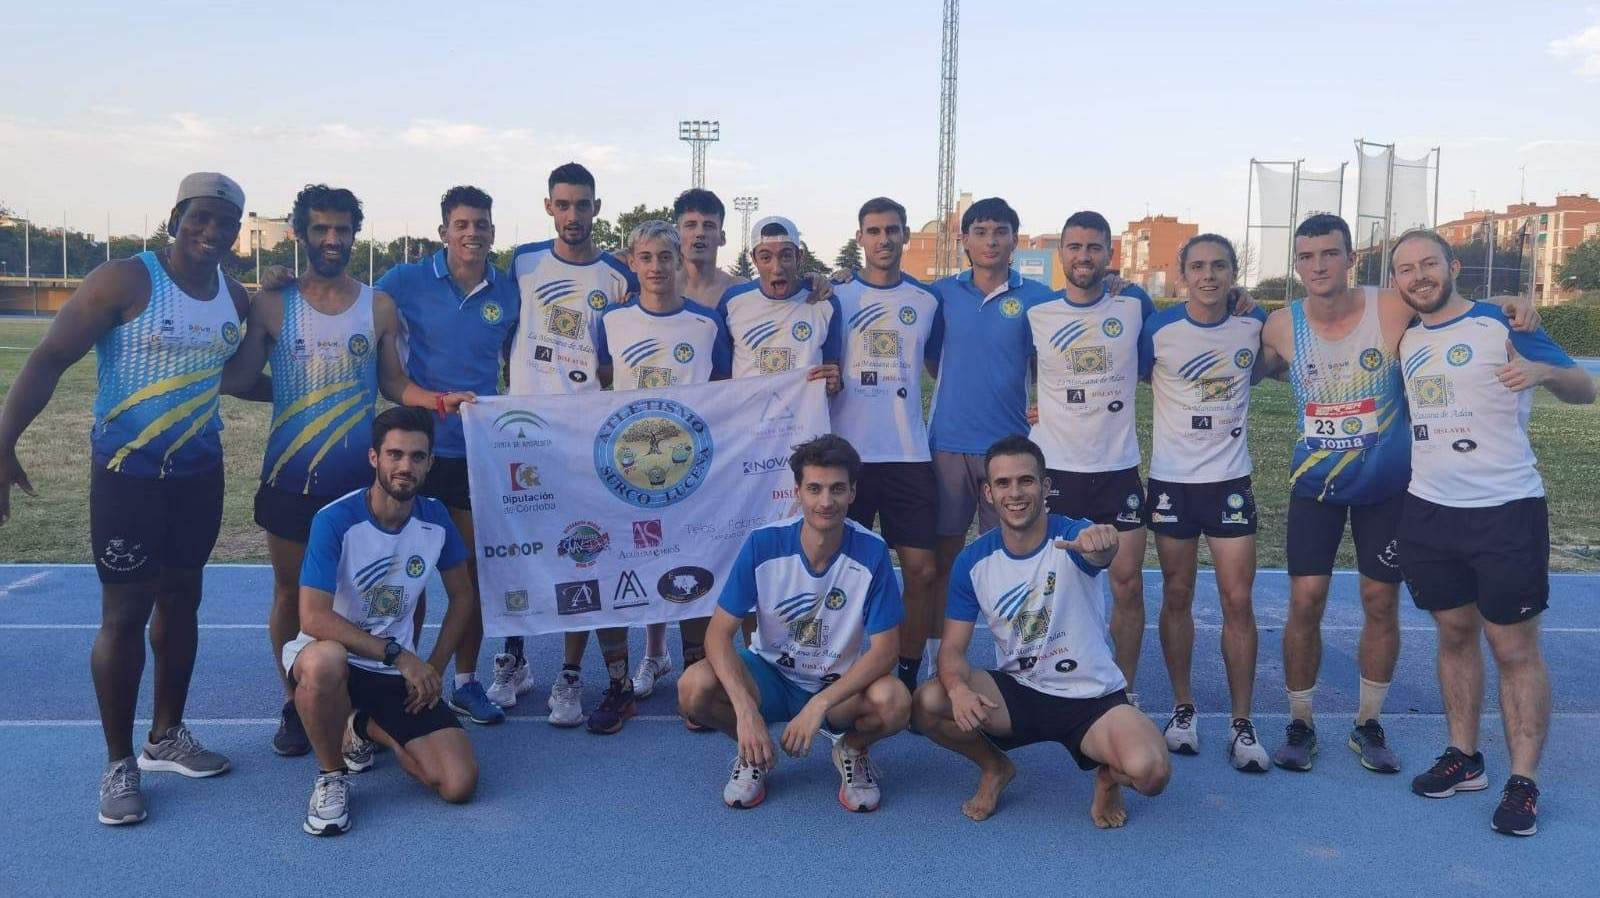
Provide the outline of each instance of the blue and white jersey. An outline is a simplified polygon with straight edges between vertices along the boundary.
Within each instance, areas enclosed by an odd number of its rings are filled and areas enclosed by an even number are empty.
[[[372,518],[367,506],[367,488],[350,492],[321,509],[314,515],[299,583],[334,595],[333,611],[373,636],[395,639],[406,650],[415,653],[413,613],[418,599],[434,570],[447,571],[467,561],[467,550],[443,503],[420,494],[413,499],[412,515],[398,531],[387,531]],[[367,670],[398,675],[398,671],[377,660],[350,654],[349,663]],[[310,637],[302,632],[296,642],[309,643]]]
[[[598,366],[612,366],[612,388],[616,390],[654,389],[681,384],[696,384],[727,377],[730,369],[725,325],[716,313],[686,299],[680,309],[670,313],[657,313],[646,309],[638,302],[608,307],[602,312],[596,342]]]
[[[362,286],[355,302],[343,312],[332,316],[316,310],[293,284],[282,292],[283,322],[280,334],[268,357],[272,377],[273,413],[261,474],[262,483],[284,491],[319,496],[336,496],[371,483],[373,477],[368,455],[378,390],[377,352],[370,286]]]
[[[1487,507],[1546,494],[1526,432],[1535,390],[1511,392],[1497,380],[1497,370],[1508,362],[1507,341],[1524,359],[1569,368],[1575,362],[1542,331],[1527,334],[1511,328],[1500,306],[1476,302],[1467,313],[1439,325],[1413,324],[1402,337],[1400,349],[1413,438],[1409,493],[1431,503],[1455,507]]]
[[[1154,400],[1151,478],[1176,483],[1214,483],[1250,475],[1253,466],[1248,449],[1248,416],[1253,370],[1260,352],[1261,332],[1267,316],[1259,308],[1243,316],[1229,315],[1211,325],[1190,318],[1186,303],[1154,313],[1146,322],[1139,340],[1140,376],[1150,380]]]
[[[510,355],[509,392],[514,395],[569,393],[598,390],[596,345],[600,316],[608,306],[619,304],[631,293],[638,290],[637,280],[626,266],[609,253],[601,252],[592,262],[580,264],[564,260],[555,254],[554,239],[520,246],[515,252],[510,270],[521,296],[521,325]]]
[[[964,549],[956,559],[950,579],[946,615],[952,620],[975,622],[981,613],[994,638],[996,667],[1041,693],[1072,699],[1096,699],[1126,688],[1126,681],[1116,664],[1106,635],[1104,569],[1093,566],[1076,553],[1054,548],[1054,540],[1073,538],[1093,522],[1049,514],[1048,530],[1040,546],[1027,556],[1012,555],[1005,547],[1000,527],[989,531]]]
[[[1353,331],[1336,341],[1318,337],[1304,311],[1304,299],[1290,303],[1295,348],[1289,375],[1296,402],[1302,414],[1302,437],[1295,444],[1291,465],[1291,490],[1295,496],[1344,505],[1380,503],[1404,490],[1410,475],[1410,432],[1399,360],[1388,348],[1381,328],[1378,290],[1363,286],[1364,314]]]
[[[1155,311],[1151,298],[1140,288],[1131,285],[1119,296],[1104,290],[1099,298],[1083,306],[1072,302],[1062,290],[1026,310],[1032,344],[1038,360],[1038,423],[1031,429],[1030,438],[1042,448],[1049,469],[1086,473],[1120,470],[1136,466],[1141,462],[1134,415],[1136,390],[1139,377],[1138,346],[1144,323]]]
[[[813,572],[799,540],[804,519],[795,518],[754,529],[746,538],[719,599],[719,607],[741,619],[754,610],[757,615],[757,629],[751,649],[776,667],[790,682],[814,694],[841,677],[864,652],[867,638],[896,627],[904,617],[902,598],[886,544],[877,534],[847,520],[842,545],[826,569]]]
[[[1027,419],[1029,364],[1034,351],[1025,310],[1053,296],[1048,286],[1023,277],[1013,268],[1005,284],[986,295],[975,287],[971,268],[933,283],[932,290],[939,297],[946,335],[939,350],[940,360],[929,425],[931,451],[982,455],[999,438],[1029,431]]]
[[[719,301],[717,311],[725,321],[733,378],[739,378],[808,369],[827,362],[837,362],[841,356],[841,316],[837,297],[830,297],[827,302],[809,303],[810,286],[804,286],[788,299],[773,299],[762,292],[759,280],[730,287]]]
[[[218,291],[209,301],[189,296],[169,276],[153,251],[136,255],[146,268],[151,282],[149,302],[139,315],[106,331],[97,342],[97,386],[91,442],[94,463],[110,470],[148,479],[189,476],[213,469],[222,463],[221,420],[218,413],[221,370],[238,348],[242,332],[240,319],[220,266],[217,271]]]
[[[929,461],[928,431],[923,418],[921,386],[924,359],[937,359],[943,338],[943,325],[937,297],[925,285],[907,276],[891,287],[875,287],[858,276],[834,289],[845,329],[842,356],[842,391],[831,400],[833,431],[853,444],[865,463]]]
[[[441,249],[426,261],[396,266],[381,277],[375,288],[393,297],[401,326],[396,345],[410,379],[422,388],[441,392],[470,391],[482,397],[499,394],[500,364],[504,347],[518,326],[520,307],[515,282],[487,264],[483,281],[465,295],[456,285],[448,268],[446,250]],[[440,457],[465,458],[465,446],[460,415],[449,415],[436,423],[434,453]]]

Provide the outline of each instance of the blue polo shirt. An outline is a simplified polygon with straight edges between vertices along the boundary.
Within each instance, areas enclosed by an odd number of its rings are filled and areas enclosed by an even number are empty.
[[[392,297],[397,308],[401,332],[397,347],[410,379],[418,385],[434,391],[471,391],[481,396],[498,395],[502,352],[517,328],[521,303],[516,281],[502,274],[491,264],[486,266],[485,279],[469,293],[463,294],[451,277],[443,248],[428,260],[392,267],[375,286]],[[464,458],[466,453],[460,416],[450,415],[436,425],[434,453],[440,457]]]
[[[985,297],[974,285],[971,268],[954,276],[943,278],[932,285],[944,319],[944,336],[930,422],[930,448],[934,451],[982,455],[1000,437],[1029,432],[1026,415],[1029,368],[1033,345],[1027,310],[1054,295],[1048,286],[1023,277],[1012,268],[1005,285]]]

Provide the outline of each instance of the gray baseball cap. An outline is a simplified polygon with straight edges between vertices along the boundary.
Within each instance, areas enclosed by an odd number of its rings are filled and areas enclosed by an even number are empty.
[[[242,211],[245,203],[244,192],[237,182],[225,175],[213,172],[195,172],[184,177],[179,186],[175,206],[187,200],[202,197],[214,197],[222,199],[234,205]]]
[[[800,243],[798,228],[790,219],[780,216],[768,216],[761,219],[753,226],[751,236],[751,244],[752,248],[768,243],[791,243],[798,248]],[[762,232],[774,226],[782,230],[778,233],[763,236]]]

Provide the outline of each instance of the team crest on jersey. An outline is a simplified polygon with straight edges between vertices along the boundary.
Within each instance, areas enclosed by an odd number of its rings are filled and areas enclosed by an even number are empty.
[[[405,570],[406,574],[413,579],[421,577],[426,571],[426,564],[423,558],[419,555],[411,555],[406,562]]]
[[[1000,310],[1002,315],[1007,318],[1015,318],[1022,312],[1022,304],[1020,300],[1014,297],[1007,297],[1000,302]]]
[[[1040,641],[1048,635],[1051,616],[1050,609],[1045,608],[1020,612],[1014,623],[1014,630],[1022,643],[1029,643]]]
[[[480,309],[480,316],[484,322],[492,325],[497,324],[503,319],[503,310],[498,303],[491,301],[486,301]]]
[[[1364,370],[1371,371],[1375,371],[1382,365],[1383,359],[1383,354],[1379,349],[1370,347],[1361,352],[1359,356],[1359,364]]]
[[[800,321],[795,323],[791,329],[791,333],[794,339],[798,341],[807,341],[812,335],[813,329],[810,322]]]
[[[1105,374],[1110,368],[1110,354],[1106,347],[1101,346],[1072,347],[1068,350],[1070,367],[1075,374]]]
[[[559,336],[569,339],[578,339],[583,329],[583,317],[580,312],[560,306],[552,306],[547,319],[549,331]]]
[[[1252,366],[1255,356],[1253,352],[1249,349],[1240,349],[1234,356],[1234,363],[1237,368],[1242,369],[1247,369]]]
[[[229,345],[233,345],[238,343],[240,338],[240,328],[235,322],[225,322],[221,328],[221,334],[225,342]]]
[[[827,628],[822,622],[814,618],[807,617],[790,622],[788,628],[791,642],[802,647],[820,648],[824,644]]]
[[[667,368],[652,366],[641,366],[637,371],[637,387],[641,389],[653,389],[671,386],[673,382],[672,371]]]
[[[836,587],[828,592],[823,603],[827,609],[836,611],[842,609],[846,603],[847,598],[844,592],[840,589]]]
[[[793,370],[795,362],[795,355],[792,349],[780,347],[763,347],[758,350],[757,357],[757,368],[764,374],[778,373]]]
[[[380,583],[368,589],[363,596],[366,607],[366,617],[370,619],[379,618],[392,618],[400,615],[404,606],[405,591],[402,587]]]
[[[695,348],[689,342],[680,342],[673,348],[673,356],[675,360],[681,364],[688,364],[695,358]]]
[[[598,311],[603,310],[607,304],[608,299],[605,293],[599,290],[592,290],[587,297],[587,303],[591,309]]]
[[[872,357],[898,359],[901,353],[901,336],[898,332],[890,330],[871,330],[866,332],[868,353]]]
[[[1446,352],[1446,362],[1453,367],[1461,367],[1470,361],[1474,355],[1472,349],[1467,343],[1457,343]]]
[[[1454,402],[1453,388],[1446,376],[1442,375],[1415,377],[1411,382],[1411,391],[1419,407],[1435,408],[1446,407]]]
[[[1115,338],[1120,336],[1124,330],[1124,326],[1120,319],[1113,317],[1103,321],[1101,328],[1105,336],[1109,338]]]
[[[594,465],[601,480],[618,499],[639,508],[665,508],[691,495],[705,480],[714,451],[709,425],[689,407],[675,400],[652,399],[634,401],[617,409],[605,419],[594,439]]]
[[[1237,493],[1230,493],[1225,500],[1227,507],[1236,511],[1244,508],[1244,500],[1241,494]]]
[[[900,308],[898,312],[898,317],[902,324],[909,326],[914,325],[918,319],[918,314],[915,308],[908,305]]]
[[[1198,389],[1200,400],[1204,402],[1213,401],[1223,401],[1235,398],[1235,379],[1230,377],[1219,377],[1217,378],[1202,378],[1196,382]]]
[[[371,344],[369,338],[363,334],[358,333],[351,336],[347,344],[348,351],[353,357],[360,358],[366,355],[371,350]]]

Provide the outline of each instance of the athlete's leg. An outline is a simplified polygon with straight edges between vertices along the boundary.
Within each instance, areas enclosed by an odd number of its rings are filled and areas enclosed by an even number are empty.
[[[1081,744],[1082,754],[1102,765],[1097,772],[1095,789],[1090,811],[1091,820],[1100,828],[1115,828],[1125,824],[1127,817],[1120,790],[1122,786],[1129,786],[1145,796],[1159,795],[1170,780],[1170,759],[1161,734],[1150,719],[1131,705],[1119,705],[1110,709],[1092,724],[1084,735]]]
[[[563,641],[563,662],[565,667],[576,669],[581,667],[582,659],[589,641],[589,631],[569,631],[564,634]]]
[[[1484,682],[1484,670],[1481,646],[1483,622],[1476,605],[1468,604],[1460,607],[1433,612],[1438,634],[1437,669],[1447,722],[1450,744],[1469,756],[1477,753]]]
[[[1390,683],[1398,660],[1400,641],[1398,614],[1399,598],[1399,584],[1375,580],[1363,575],[1360,579],[1360,591],[1364,618],[1360,636],[1359,653],[1360,676],[1365,680],[1386,686]],[[1373,718],[1382,709],[1370,709]]]
[[[896,545],[895,551],[900,563],[903,584],[904,618],[900,631],[899,654],[901,658],[922,659],[926,640],[942,630],[942,605],[940,610],[940,627],[934,627],[930,606],[935,596],[935,584],[938,572],[938,563],[935,550],[901,545]]]
[[[267,533],[267,544],[273,575],[273,599],[268,621],[269,639],[273,653],[272,662],[283,681],[286,698],[292,701],[294,694],[281,660],[284,646],[298,635],[300,630],[298,614],[299,578],[306,548],[304,544]]]
[[[1326,605],[1331,576],[1327,575],[1290,576],[1290,593],[1288,614],[1283,633],[1283,657],[1285,685],[1290,692],[1304,692],[1314,688],[1319,673],[1322,650],[1321,624]],[[1305,710],[1291,709],[1297,718],[1311,722],[1308,700]]]
[[[679,620],[680,638],[684,670],[706,658],[704,645],[710,617]]]
[[[415,779],[432,789],[448,803],[465,803],[472,797],[478,778],[478,767],[469,738],[463,729],[452,727],[435,731],[400,744],[375,721],[369,718],[366,725],[367,737],[390,748],[401,767]]]
[[[707,663],[686,668],[678,680],[678,698],[680,711],[699,724],[716,729],[736,739],[736,730],[737,721],[734,709],[711,664]]]
[[[913,702],[913,714],[918,730],[939,745],[967,757],[979,767],[980,777],[976,792],[962,804],[962,812],[974,821],[982,821],[994,813],[1000,796],[1015,774],[1015,766],[1007,756],[986,737],[985,733],[997,736],[1011,735],[1012,727],[1007,707],[989,671],[973,670],[968,678],[968,686],[991,704],[981,730],[964,731],[956,723],[948,694],[937,678],[926,681],[919,687]]]
[[[1253,684],[1258,652],[1258,632],[1253,612],[1252,591],[1257,559],[1255,537],[1251,535],[1231,538],[1207,537],[1216,577],[1223,619],[1222,650],[1229,686],[1232,717],[1236,718],[1250,718],[1253,698]]]
[[[1145,624],[1142,571],[1146,544],[1146,529],[1140,528],[1120,532],[1118,549],[1110,567],[1109,574],[1113,602],[1110,627],[1116,661],[1126,680],[1130,691],[1136,690],[1136,674]]]
[[[157,582],[155,606],[150,621],[149,636],[154,662],[154,708],[151,743],[165,738],[169,729],[181,723],[198,648],[198,625],[197,614],[202,594],[203,570],[164,567]]]
[[[829,710],[826,716],[830,725],[849,729],[842,740],[857,750],[865,749],[873,743],[905,729],[911,717],[911,695],[898,678],[890,673],[873,681],[865,690]]]
[[[1163,577],[1163,598],[1159,619],[1159,633],[1165,661],[1172,687],[1174,706],[1194,705],[1191,679],[1194,632],[1192,605],[1197,563],[1198,539],[1183,539],[1157,534],[1155,538],[1157,553]]]
[[[457,678],[474,675],[483,637],[482,614],[469,617],[455,655],[455,670]],[[478,595],[481,603],[475,547],[475,533],[470,509],[449,507],[449,514],[468,550],[468,572],[474,593]]]
[[[116,761],[133,756],[132,729],[145,660],[145,628],[156,602],[157,582],[153,580],[126,584],[102,583],[102,618],[91,652],[91,669],[109,760]]]
[[[331,640],[319,640],[306,645],[294,660],[292,675],[296,707],[321,770],[325,773],[344,769],[343,741],[346,725],[351,712],[348,653],[344,646]]]
[[[1500,697],[1506,738],[1511,760],[1511,775],[1534,780],[1548,729],[1551,706],[1551,693],[1548,675],[1539,644],[1539,617],[1535,616],[1517,623],[1506,625],[1485,621],[1484,628],[1500,677]]]
[[[624,722],[636,714],[636,706],[633,683],[628,671],[629,661],[628,629],[623,626],[596,630],[609,679],[609,685],[599,705],[588,719],[588,730],[598,734],[611,734],[620,730]]]
[[[667,641],[667,623],[653,623],[646,626],[646,642],[645,653],[646,657],[661,658],[666,657],[668,652]]]

